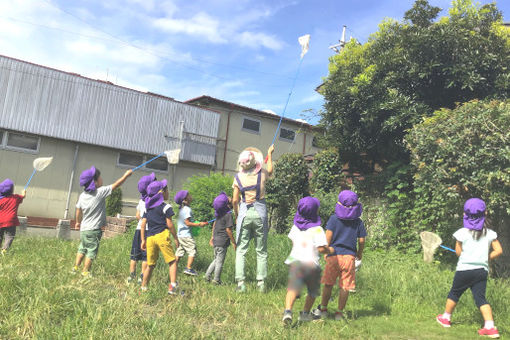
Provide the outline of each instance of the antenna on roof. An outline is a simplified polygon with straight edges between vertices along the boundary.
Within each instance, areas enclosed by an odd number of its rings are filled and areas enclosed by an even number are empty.
[[[329,49],[331,49],[337,53],[340,53],[345,46],[345,35],[347,26],[345,25],[343,25],[342,34],[341,40],[339,40],[339,44],[337,44],[329,46]],[[352,37],[351,38],[352,40]]]

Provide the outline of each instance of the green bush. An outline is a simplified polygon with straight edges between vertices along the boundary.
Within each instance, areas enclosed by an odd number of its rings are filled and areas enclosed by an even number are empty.
[[[189,178],[183,186],[183,189],[187,190],[191,193],[193,200],[191,207],[193,211],[193,216],[196,221],[207,221],[214,218],[214,211],[212,204],[215,197],[222,191],[226,192],[230,198],[232,195],[232,189],[233,177],[229,175],[223,175],[220,173],[212,173],[208,175],[195,175]]]
[[[274,165],[274,170],[273,177],[267,182],[266,191],[267,201],[270,219],[270,225],[273,226],[278,233],[283,233],[289,230],[292,225],[291,219],[295,212],[298,200],[308,194],[308,169],[302,154],[283,154],[280,158]]]
[[[337,148],[330,148],[321,151],[315,154],[312,166],[313,175],[310,181],[310,185],[313,191],[322,191],[325,193],[334,192],[338,191],[342,177],[342,170],[343,166]]]
[[[115,216],[122,213],[122,192],[121,188],[116,188],[109,197],[106,198],[106,210],[107,216]]]

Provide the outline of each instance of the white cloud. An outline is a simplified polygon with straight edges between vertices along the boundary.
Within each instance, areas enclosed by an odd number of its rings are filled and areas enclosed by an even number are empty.
[[[246,31],[241,33],[237,36],[237,40],[240,44],[242,46],[253,48],[257,48],[261,46],[274,50],[280,50],[283,46],[282,42],[279,41],[276,37],[268,35],[263,33],[250,32]]]
[[[161,18],[154,20],[154,26],[161,29],[166,32],[171,33],[182,33],[190,35],[203,37],[213,43],[225,43],[228,41],[223,37],[222,37],[219,31],[220,22],[207,14],[203,12],[199,12],[191,18],[187,19]]]
[[[314,93],[308,96],[303,98],[300,102],[301,104],[305,104],[312,103],[323,100],[323,97],[319,94],[315,92]]]

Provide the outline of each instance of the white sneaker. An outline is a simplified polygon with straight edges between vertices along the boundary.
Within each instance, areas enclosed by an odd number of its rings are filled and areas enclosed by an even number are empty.
[[[321,309],[319,304],[319,306],[317,308],[312,310],[311,313],[314,319],[319,319],[328,317],[327,316],[327,309]]]
[[[313,320],[314,319],[312,314],[309,312],[301,311],[299,315],[298,321],[303,322],[308,322]]]

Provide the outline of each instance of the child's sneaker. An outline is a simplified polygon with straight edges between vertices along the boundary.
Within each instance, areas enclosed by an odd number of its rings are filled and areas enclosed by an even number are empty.
[[[178,293],[178,287],[177,285],[173,286],[172,284],[169,284],[168,289],[168,294],[171,295],[177,295]]]
[[[148,287],[146,286],[141,286],[141,292],[144,293],[142,292],[147,292],[148,291]]]
[[[199,275],[198,274],[194,269],[190,268],[186,268],[183,272],[185,274],[193,276]]]
[[[204,278],[206,282],[211,282],[211,277],[206,275],[204,275]]]
[[[236,292],[241,293],[245,293],[246,291],[246,286],[243,282],[243,284],[237,285],[236,290]]]
[[[442,326],[447,328],[450,327],[451,327],[451,323],[449,319],[444,318],[442,314],[441,314],[436,317],[437,322],[442,325]]]
[[[78,268],[79,270],[78,266],[73,266],[73,267],[70,272],[71,274],[75,274],[78,273]]]
[[[264,281],[259,281],[257,285],[257,288],[259,292],[264,293],[265,291],[265,285]]]
[[[486,336],[490,338],[499,338],[499,334],[497,328],[495,327],[490,329],[484,328],[478,330],[478,334],[481,336]]]
[[[143,281],[143,273],[141,273],[137,281],[138,284],[141,284]]]
[[[303,322],[308,322],[313,320],[313,315],[309,312],[301,311],[299,315],[298,321]]]
[[[290,325],[292,322],[292,311],[289,310],[285,310],[283,314],[282,322],[286,325]]]
[[[312,310],[311,314],[313,315],[314,319],[317,319],[326,318],[327,314],[327,308],[324,309],[323,310],[319,304],[317,308]]]
[[[7,251],[6,249],[2,249],[1,251],[1,255],[4,256],[6,255]]]
[[[87,272],[83,272],[81,273],[82,277],[81,281],[85,282],[91,279],[92,278],[92,274],[88,271]]]
[[[134,273],[130,273],[129,277],[126,279],[126,283],[129,284],[133,281],[136,276],[136,274]]]
[[[343,312],[339,311],[335,312],[335,320],[338,321],[343,320],[344,318]]]
[[[217,280],[213,280],[210,282],[214,285],[218,285],[216,286],[221,285],[223,284],[221,280],[215,281]]]

